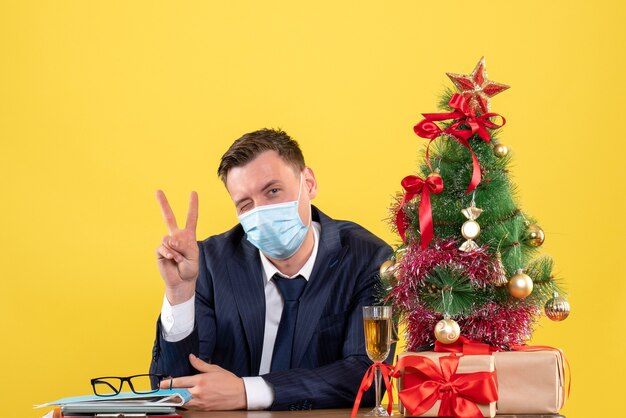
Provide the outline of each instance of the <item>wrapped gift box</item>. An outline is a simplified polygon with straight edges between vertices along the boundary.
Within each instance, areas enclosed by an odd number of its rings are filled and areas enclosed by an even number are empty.
[[[499,398],[497,402],[497,414],[556,414],[563,407],[565,399],[565,385],[564,378],[563,357],[561,351],[545,349],[536,351],[494,352],[493,354],[497,376]]]
[[[459,356],[458,366],[456,372],[458,374],[468,374],[476,372],[493,372],[495,363],[493,356],[487,355],[472,355],[470,356]],[[419,356],[428,358],[436,365],[440,367],[439,358],[452,355],[449,353],[425,352],[414,353],[410,352],[406,352],[398,355],[398,361],[407,356]],[[411,388],[414,384],[414,380],[411,375],[412,371],[410,367],[405,370],[400,370],[397,385],[399,391]],[[494,417],[496,413],[496,402],[491,402],[486,404],[476,404],[480,411],[484,417]],[[439,416],[439,412],[441,401],[437,400],[433,406],[418,416],[432,417]],[[406,417],[414,416],[404,407],[399,397],[399,407],[401,412]]]
[[[488,368],[485,357],[491,358],[495,367],[498,390],[498,399],[494,406],[498,414],[557,414],[563,406],[565,401],[565,390],[564,359],[562,352],[555,349],[531,349],[531,351],[494,352],[491,356],[483,355],[462,355],[457,372],[462,373],[477,371],[494,370]],[[437,352],[422,352],[416,353],[406,352],[398,355],[398,360],[403,357],[415,355],[427,357],[436,362],[439,357],[449,355],[449,353]],[[493,405],[478,405],[484,416],[494,416]],[[438,404],[420,416],[437,416]],[[406,386],[402,375],[398,380],[398,389],[401,390]],[[400,401],[400,411],[406,413]]]

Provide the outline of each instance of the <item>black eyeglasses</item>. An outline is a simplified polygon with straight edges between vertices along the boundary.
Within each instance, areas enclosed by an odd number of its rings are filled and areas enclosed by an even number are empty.
[[[157,392],[160,388],[152,389],[151,380],[155,379],[160,381],[166,378],[168,376],[156,374],[139,374],[137,375],[122,377],[102,377],[91,379],[91,383],[95,395],[105,397],[110,396],[114,396],[120,393],[123,383],[126,381],[130,387],[131,391],[137,394],[148,394]]]

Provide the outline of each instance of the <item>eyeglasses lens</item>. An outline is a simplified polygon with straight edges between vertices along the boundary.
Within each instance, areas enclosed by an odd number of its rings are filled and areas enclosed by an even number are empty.
[[[94,393],[99,396],[112,396],[118,393],[120,389],[121,385],[121,379],[117,378],[102,378],[94,381],[93,383]]]
[[[151,393],[156,391],[151,387],[150,376],[148,373],[143,375],[137,375],[130,378],[130,382],[132,386],[132,390],[136,393],[140,394],[145,393]]]

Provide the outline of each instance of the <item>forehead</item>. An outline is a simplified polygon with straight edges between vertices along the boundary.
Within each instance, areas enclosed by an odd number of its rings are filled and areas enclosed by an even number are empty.
[[[297,177],[293,167],[280,157],[278,153],[272,150],[261,153],[254,159],[243,166],[231,168],[227,174],[226,185],[227,189],[233,199],[259,190],[268,184],[271,180],[286,182],[292,182]]]

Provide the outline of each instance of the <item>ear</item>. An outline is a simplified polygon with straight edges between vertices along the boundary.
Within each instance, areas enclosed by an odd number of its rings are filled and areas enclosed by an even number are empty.
[[[318,190],[317,182],[313,170],[308,166],[303,169],[304,180],[308,194],[310,200],[314,199],[317,196]]]

